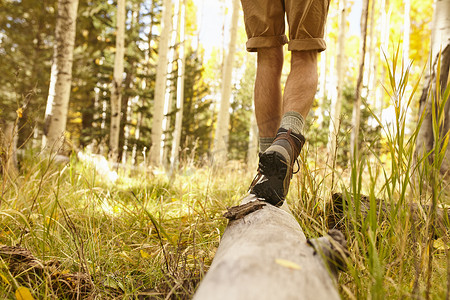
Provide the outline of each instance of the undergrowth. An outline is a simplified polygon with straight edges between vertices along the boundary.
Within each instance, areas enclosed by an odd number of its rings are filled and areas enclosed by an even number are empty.
[[[16,179],[3,175],[0,203],[0,246],[17,246],[30,251],[40,266],[13,267],[17,262],[0,258],[0,299],[12,299],[21,286],[27,288],[36,299],[73,299],[87,297],[102,299],[190,299],[212,261],[227,223],[222,216],[226,208],[238,204],[244,195],[253,175],[245,166],[232,162],[220,169],[186,166],[169,178],[163,173],[140,171],[119,171],[118,180],[112,182],[92,166],[71,157],[70,162],[62,165],[50,158],[38,160],[40,156],[31,153],[22,160],[21,173]],[[397,64],[398,50],[389,67],[391,85],[385,88],[395,108],[397,122],[386,126],[374,115],[383,131],[384,148],[381,154],[363,142],[347,168],[337,169],[333,163],[327,161],[323,151],[307,144],[302,153],[300,171],[294,178],[287,201],[308,238],[320,236],[332,228],[339,228],[347,238],[350,253],[346,272],[341,272],[337,285],[342,297],[352,299],[380,299],[407,298],[448,299],[450,294],[449,220],[447,214],[439,213],[450,204],[447,191],[448,186],[440,171],[448,140],[448,133],[440,133],[443,108],[450,92],[450,88],[427,95],[433,100],[435,149],[421,157],[416,156],[416,143],[424,115],[420,116],[416,130],[406,135],[406,113],[414,98],[418,82],[410,94],[405,94],[410,67]],[[340,204],[335,203],[334,191],[340,193]]]

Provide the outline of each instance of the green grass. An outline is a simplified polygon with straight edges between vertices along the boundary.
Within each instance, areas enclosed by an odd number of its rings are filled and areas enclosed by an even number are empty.
[[[23,161],[20,176],[12,181],[7,177],[1,177],[2,185],[0,209],[0,245],[20,246],[30,250],[35,257],[45,263],[57,261],[56,265],[48,265],[36,277],[33,270],[11,271],[11,263],[0,260],[0,299],[13,299],[18,286],[28,287],[35,299],[55,298],[62,299],[76,298],[77,286],[74,277],[63,282],[54,279],[65,274],[87,273],[91,279],[80,284],[99,299],[151,297],[158,299],[189,299],[208,269],[227,223],[222,215],[226,208],[239,203],[254,175],[245,166],[232,162],[219,170],[186,166],[170,178],[142,171],[122,172],[117,182],[111,184],[91,166],[72,158],[68,165],[59,165],[47,158],[37,162],[37,156],[31,155]],[[408,298],[448,299],[450,288],[450,261],[448,223],[434,225],[438,208],[449,204],[448,184],[442,177],[440,170],[449,136],[439,132],[443,121],[442,110],[449,93],[450,87],[442,94],[430,95],[435,101],[434,132],[436,148],[423,158],[415,156],[416,142],[422,118],[413,132],[406,135],[406,109],[412,105],[418,83],[413,85],[412,93],[405,93],[410,69],[397,64],[398,51],[391,60],[389,71],[391,83],[386,89],[395,107],[397,121],[391,128],[379,123],[384,132],[383,151],[376,152],[363,143],[347,168],[331,168],[334,164],[326,160],[325,151],[309,145],[303,150],[300,171],[294,178],[288,198],[292,211],[308,237],[320,236],[327,232],[332,209],[331,196],[334,191],[342,192],[350,200],[345,204],[339,227],[347,237],[350,254],[346,272],[341,273],[338,281],[341,297],[352,299],[389,299]],[[362,213],[361,194],[368,197],[369,208]],[[410,205],[429,205],[413,213]]]

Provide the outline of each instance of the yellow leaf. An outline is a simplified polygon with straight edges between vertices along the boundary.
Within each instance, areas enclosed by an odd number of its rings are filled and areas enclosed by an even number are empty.
[[[150,254],[147,252],[141,249],[140,252],[140,253],[142,257],[142,258],[146,259],[150,257]]]
[[[34,299],[31,293],[28,288],[21,286],[19,287],[18,287],[15,293],[16,299],[19,300],[34,300]]]
[[[10,285],[10,283],[8,279],[2,274],[0,274],[0,276],[5,283],[5,284]]]
[[[21,107],[16,110],[16,111],[18,118],[22,118],[23,116],[23,110]]]
[[[291,261],[283,259],[276,259],[275,262],[280,265],[287,268],[295,270],[299,270],[302,268],[299,265]]]
[[[449,245],[446,244],[442,237],[433,242],[433,246],[436,250],[440,251],[444,251],[449,248]]]

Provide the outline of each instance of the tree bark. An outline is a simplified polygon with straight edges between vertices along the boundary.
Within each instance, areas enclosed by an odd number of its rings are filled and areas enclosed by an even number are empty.
[[[167,80],[167,84],[165,92],[164,115],[163,124],[162,126],[163,130],[161,148],[163,152],[161,161],[163,166],[167,167],[167,165],[170,161],[171,149],[169,151],[168,142],[169,131],[170,127],[172,114],[172,104],[174,96],[173,89],[173,84],[175,75],[173,71],[174,67],[174,62],[176,58],[176,48],[178,33],[181,29],[179,28],[181,15],[180,14],[180,0],[175,1],[174,9],[173,22],[172,20],[173,28],[171,35],[170,48],[168,56],[168,68],[167,72],[170,77],[170,80]]]
[[[416,144],[416,152],[419,158],[429,153],[435,147],[434,143],[445,135],[450,129],[450,103],[448,99],[444,108],[444,121],[440,128],[439,137],[434,134],[433,127],[432,112],[433,102],[437,105],[437,94],[443,95],[443,92],[449,83],[450,55],[450,0],[436,0],[433,20],[431,42],[431,50],[433,55],[432,66],[432,73],[428,75],[428,79],[423,90],[419,103],[420,103],[419,116],[424,116],[423,122],[419,132]],[[450,150],[447,148],[443,162],[440,171],[448,176],[448,172],[450,169]],[[440,51],[442,50],[440,66],[441,65],[439,83],[442,90],[436,91],[437,69],[437,65]],[[433,162],[434,153],[428,158]],[[447,99],[440,99],[441,103]]]
[[[179,156],[182,126],[183,113],[184,93],[185,59],[185,18],[186,0],[180,1],[180,21],[178,24],[179,28],[178,32],[181,34],[179,35],[180,43],[178,57],[178,67],[177,82],[176,109],[175,126],[174,130],[173,137],[170,163],[171,161],[171,169],[173,170],[177,168],[179,163]]]
[[[254,106],[252,106],[252,110],[250,123],[249,136],[249,142],[247,158],[247,165],[248,169],[253,171],[257,168],[258,162],[258,154],[259,150],[258,147],[258,131],[255,114],[254,110]]]
[[[336,97],[332,97],[329,128],[329,133],[328,148],[330,156],[329,162],[334,163],[336,158],[336,141],[339,127],[341,110],[343,93],[344,72],[345,58],[345,43],[347,15],[347,0],[343,0],[339,2],[339,9],[340,13],[339,18],[339,24],[340,22],[338,37],[338,43],[336,61]]]
[[[113,79],[111,87],[111,117],[110,132],[109,155],[109,160],[114,162],[118,161],[120,127],[121,111],[122,86],[124,67],[124,53],[125,49],[124,45],[125,41],[125,16],[126,12],[125,5],[126,0],[118,0],[117,8],[116,41],[116,49],[114,63]]]
[[[363,6],[361,16],[361,38],[360,59],[359,70],[355,93],[355,100],[353,108],[352,118],[352,122],[353,128],[351,133],[350,142],[350,148],[351,158],[353,159],[358,147],[358,142],[360,125],[361,105],[361,93],[363,81],[364,74],[365,56],[366,51],[367,31],[368,10],[369,4],[369,0],[363,0]]]
[[[43,150],[47,153],[61,151],[64,144],[64,134],[66,127],[68,109],[72,78],[73,53],[76,33],[76,24],[78,4],[78,0],[58,0],[58,13],[55,32],[55,42],[49,89],[44,124],[44,133],[42,143]]]
[[[214,139],[213,150],[212,156],[215,164],[221,164],[227,160],[228,146],[229,129],[230,115],[229,111],[230,107],[230,100],[232,88],[232,77],[233,65],[236,48],[236,44],[238,24],[240,5],[238,0],[233,0],[233,8],[230,33],[230,40],[228,50],[225,61],[223,73],[221,99],[219,110],[218,117]]]
[[[171,18],[172,14],[172,9],[171,0],[163,0],[163,15],[161,27],[161,32],[159,40],[159,48],[157,69],[155,86],[154,107],[151,138],[152,142],[150,150],[149,158],[151,166],[161,166],[162,163],[161,158],[161,150],[162,130],[164,115],[164,110],[165,96],[167,77],[168,52],[169,48],[169,39],[172,26],[172,22]]]
[[[254,196],[250,195],[242,202],[248,204],[233,208],[225,215],[230,220],[221,240],[220,244],[208,273],[203,279],[193,299],[197,300],[210,299],[222,300],[235,299],[256,299],[260,300],[271,299],[340,299],[333,280],[320,256],[308,243],[298,223],[290,213],[286,204],[281,209],[257,200]],[[315,241],[309,244],[316,245]]]
[[[404,0],[404,13],[403,34],[403,57],[404,63],[408,64],[409,62],[409,57],[410,39],[411,23],[410,19],[410,15],[411,7],[410,0]]]

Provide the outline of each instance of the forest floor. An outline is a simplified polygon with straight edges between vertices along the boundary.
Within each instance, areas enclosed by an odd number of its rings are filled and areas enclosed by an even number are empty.
[[[170,178],[162,172],[128,171],[119,170],[117,177],[108,177],[91,163],[81,162],[74,156],[68,164],[58,164],[49,159],[38,160],[31,154],[23,159],[21,176],[13,180],[5,176],[1,177],[0,224],[0,299],[72,299],[89,297],[99,299],[190,299],[212,260],[228,221],[222,216],[226,208],[238,204],[244,195],[255,173],[243,164],[234,161],[220,168],[186,166]],[[351,299],[420,298],[448,299],[450,287],[450,254],[448,250],[448,220],[437,224],[434,212],[449,204],[444,185],[430,188],[423,185],[413,186],[413,180],[405,180],[405,174],[390,171],[379,161],[361,160],[347,170],[331,172],[319,155],[305,149],[300,172],[294,177],[288,197],[289,206],[308,238],[320,236],[327,232],[330,223],[331,191],[336,190],[360,200],[360,194],[368,195],[370,207],[364,212],[360,212],[361,201],[353,201],[343,208],[343,217],[339,227],[347,237],[350,257],[346,272],[340,274],[338,285],[342,297]],[[410,203],[431,204],[434,200],[436,204],[432,209],[420,209],[418,215],[410,209]]]

